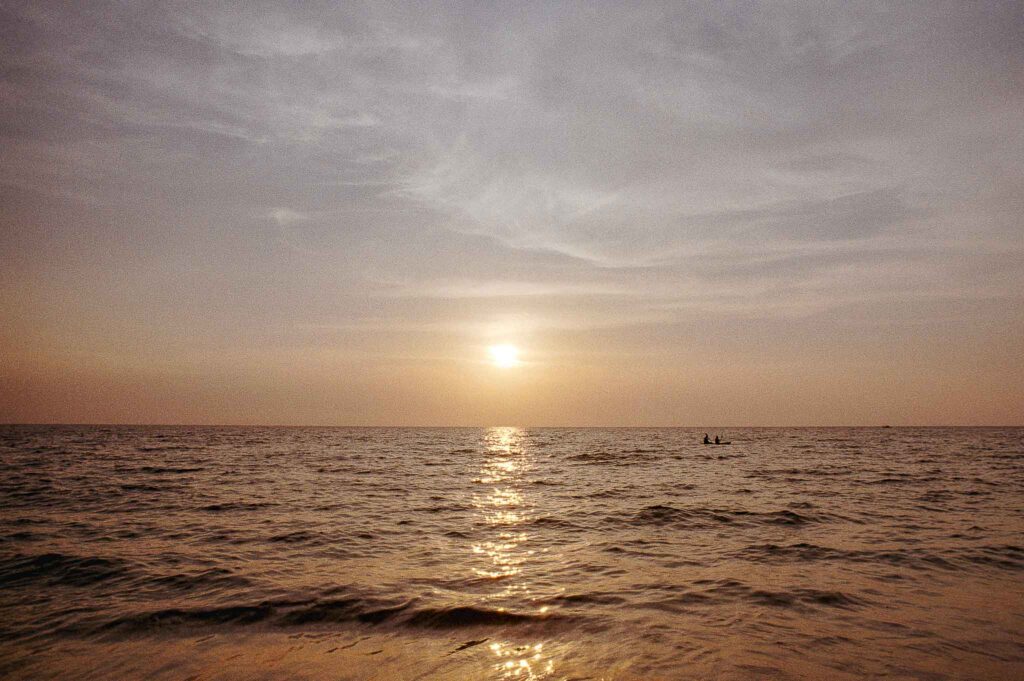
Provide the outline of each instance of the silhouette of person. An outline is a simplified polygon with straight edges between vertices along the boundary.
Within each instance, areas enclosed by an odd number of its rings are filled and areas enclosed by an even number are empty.
[[[714,443],[716,444],[720,444],[720,439],[718,435],[716,435],[714,439]]]
[[[703,439],[703,443],[706,444],[710,444],[710,442],[711,442],[707,433],[705,433]]]

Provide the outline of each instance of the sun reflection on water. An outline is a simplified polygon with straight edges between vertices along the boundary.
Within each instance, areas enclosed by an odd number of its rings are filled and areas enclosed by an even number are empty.
[[[486,454],[477,483],[488,488],[473,497],[473,504],[484,524],[494,530],[490,538],[473,544],[471,548],[475,557],[484,559],[473,570],[481,578],[501,580],[501,590],[493,596],[494,605],[500,609],[511,609],[521,612],[547,613],[548,607],[535,608],[528,573],[535,551],[529,547],[530,533],[524,526],[534,512],[523,486],[523,476],[530,469],[531,459],[526,442],[526,432],[518,428],[491,428],[484,435]],[[490,651],[497,658],[493,667],[499,679],[542,679],[554,674],[554,660],[544,653],[545,642],[528,644],[506,641],[490,643]]]
[[[516,645],[509,642],[496,642],[489,645],[491,651],[498,659],[494,668],[499,672],[499,678],[529,680],[546,678],[554,673],[554,661],[543,654],[544,644],[540,643],[529,645]]]

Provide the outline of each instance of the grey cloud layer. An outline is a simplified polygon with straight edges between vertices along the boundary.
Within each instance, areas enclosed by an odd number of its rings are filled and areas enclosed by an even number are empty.
[[[323,287],[357,297],[451,299],[569,297],[609,322],[637,323],[639,311],[661,324],[700,313],[801,315],[867,301],[1018,297],[1024,280],[1020,267],[992,267],[993,254],[1020,264],[1022,251],[1024,17],[1019,3],[644,3],[633,9],[607,4],[298,4],[104,3],[58,4],[0,3],[3,102],[0,116],[4,195],[79,203],[83,212],[112,212],[123,217],[103,238],[176,253],[214,271],[204,283],[229,290],[251,272],[266,272],[279,296]],[[37,223],[3,254],[6,259],[28,258],[69,226]],[[182,229],[209,246],[194,253],[168,234]],[[323,312],[311,303],[311,322]]]

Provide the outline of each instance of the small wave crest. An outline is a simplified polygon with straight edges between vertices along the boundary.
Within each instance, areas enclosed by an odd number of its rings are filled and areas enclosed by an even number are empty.
[[[829,522],[832,518],[824,514],[799,513],[788,509],[772,511],[757,511],[722,509],[699,507],[681,508],[665,505],[651,505],[629,516],[611,518],[612,522],[621,521],[636,525],[704,525],[727,524],[768,525],[797,526]]]
[[[209,504],[200,508],[200,510],[208,512],[253,511],[277,505],[269,502],[227,502],[219,503]]]
[[[394,602],[370,597],[346,596],[345,597],[296,600],[271,600],[250,604],[238,604],[221,607],[188,609],[172,608],[131,614],[105,622],[97,628],[99,632],[146,633],[161,629],[202,626],[235,625],[239,626],[260,624],[277,628],[316,625],[359,624],[444,630],[476,627],[517,626],[564,620],[565,616],[554,613],[524,612],[475,605],[431,606],[418,605],[416,600]]]
[[[740,600],[768,606],[785,607],[824,606],[848,609],[867,604],[864,599],[837,590],[819,589],[804,587],[795,587],[778,591],[756,588],[735,579],[720,579],[718,580],[698,580],[695,584],[705,586],[703,592],[699,592],[711,599]]]
[[[47,553],[36,555],[18,555],[0,560],[0,588],[21,588],[29,586],[90,586],[101,582],[129,577],[131,571],[127,561],[97,557],[82,557],[57,553]]]
[[[203,467],[187,467],[157,466],[143,466],[140,470],[144,473],[156,475],[167,474],[184,474],[198,472],[205,470]]]
[[[806,543],[779,545],[769,543],[751,545],[734,553],[732,557],[753,562],[768,563],[827,561],[858,563],[869,563],[920,570],[955,570],[972,566],[986,566],[1009,570],[1024,570],[1024,549],[1013,545],[993,546],[968,546],[943,549],[906,548],[872,549],[843,549]]]

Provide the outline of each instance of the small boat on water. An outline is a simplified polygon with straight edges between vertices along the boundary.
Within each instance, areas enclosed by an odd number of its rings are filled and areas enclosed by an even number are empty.
[[[706,442],[702,444],[709,445],[732,445],[731,441],[723,441],[721,442]]]

